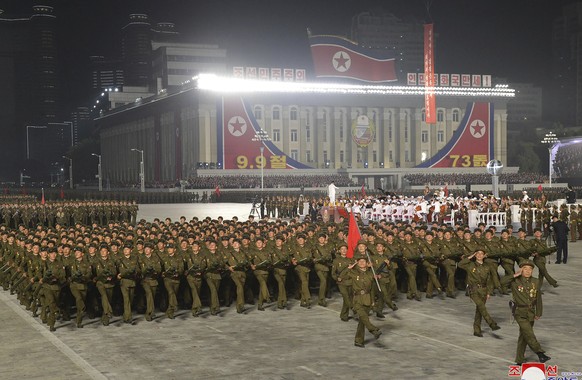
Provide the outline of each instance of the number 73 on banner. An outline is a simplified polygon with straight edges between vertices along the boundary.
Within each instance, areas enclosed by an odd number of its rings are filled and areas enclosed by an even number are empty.
[[[236,162],[238,169],[259,169],[263,168],[268,169],[268,168],[275,169],[286,169],[286,156],[282,155],[280,156],[274,155],[269,157],[261,156],[250,157],[251,161],[249,163],[249,158],[244,155],[240,155],[236,157]]]
[[[463,167],[483,167],[487,166],[487,155],[450,155],[449,157],[452,161],[452,167],[456,167],[460,166]]]

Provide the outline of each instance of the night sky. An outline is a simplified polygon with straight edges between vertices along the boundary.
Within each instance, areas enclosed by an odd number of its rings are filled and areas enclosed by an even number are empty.
[[[56,0],[57,13],[60,21],[59,40],[62,67],[68,79],[68,93],[77,97],[89,83],[79,78],[88,78],[86,70],[89,55],[102,55],[113,58],[120,56],[121,29],[127,21],[129,13],[147,13],[155,22],[164,21],[174,22],[178,30],[191,42],[212,42],[228,49],[230,63],[236,65],[277,67],[300,67],[311,68],[311,59],[306,34],[307,26],[316,34],[348,35],[352,16],[366,10],[383,9],[403,18],[413,17],[422,22],[429,19],[425,6],[426,0],[330,0],[326,1],[236,0],[191,1],[181,0],[148,1],[144,0]],[[550,40],[552,19],[561,13],[561,6],[573,2],[566,0],[431,0],[430,14],[437,34],[435,64],[436,72],[489,74],[515,81],[540,83],[547,83],[551,50]],[[27,12],[31,4],[29,0],[0,1],[0,6],[7,13]]]

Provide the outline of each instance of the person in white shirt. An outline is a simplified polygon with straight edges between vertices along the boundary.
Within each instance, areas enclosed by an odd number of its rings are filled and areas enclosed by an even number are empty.
[[[335,204],[336,198],[336,190],[338,190],[340,189],[336,186],[335,185],[333,180],[330,185],[328,187],[328,195],[330,200],[330,204]]]

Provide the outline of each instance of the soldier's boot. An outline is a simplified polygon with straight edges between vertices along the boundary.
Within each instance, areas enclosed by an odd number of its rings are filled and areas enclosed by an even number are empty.
[[[543,352],[539,352],[537,353],[539,360],[540,363],[544,363],[552,359]]]

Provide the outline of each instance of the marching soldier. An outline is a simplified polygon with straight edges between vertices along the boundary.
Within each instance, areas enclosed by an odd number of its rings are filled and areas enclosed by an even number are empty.
[[[100,257],[95,264],[96,286],[101,297],[103,313],[102,314],[102,324],[107,327],[113,315],[113,311],[111,306],[111,302],[113,295],[113,288],[114,288],[118,272],[115,264],[113,260],[109,258],[109,251],[107,245],[102,245],[100,248]]]
[[[230,276],[236,287],[236,305],[237,313],[242,314],[245,309],[245,290],[246,272],[249,268],[249,261],[247,255],[240,249],[241,243],[240,239],[234,238],[232,242],[232,247],[225,255],[226,266],[230,272]]]
[[[487,322],[493,331],[501,329],[494,320],[490,316],[486,308],[485,303],[489,299],[493,289],[493,285],[490,268],[483,262],[486,255],[483,250],[478,249],[470,256],[463,259],[459,263],[459,267],[463,269],[467,272],[467,285],[471,299],[475,303],[476,307],[474,322],[474,335],[478,337],[483,337],[481,329],[481,323],[482,317]],[[474,257],[476,261],[471,261]]]
[[[373,274],[369,267],[369,264],[365,255],[359,253],[354,254],[356,261],[343,270],[339,277],[345,279],[351,280],[353,289],[353,307],[359,318],[356,332],[354,346],[364,348],[365,329],[372,333],[377,340],[382,334],[379,328],[371,323],[368,316],[371,308],[374,307],[372,295],[372,287],[376,286]]]
[[[530,240],[530,248],[534,251],[533,256],[533,263],[537,266],[539,271],[540,290],[543,283],[544,277],[555,289],[559,286],[557,282],[548,272],[546,266],[546,256],[550,254],[551,250],[547,246],[545,241],[541,239],[541,230],[535,228],[534,235],[534,239]]]
[[[502,280],[506,287],[510,285],[515,306],[513,310],[515,320],[518,324],[520,330],[515,361],[518,366],[525,362],[525,350],[527,346],[538,355],[539,362],[544,363],[551,359],[545,353],[535,335],[533,329],[534,321],[540,319],[542,315],[543,309],[541,293],[541,281],[531,276],[535,265],[531,260],[521,262],[519,270],[515,274],[505,276]]]
[[[433,242],[434,237],[433,233],[429,231],[430,232],[426,232],[425,239],[422,249],[423,256],[422,260],[422,264],[428,274],[428,280],[426,294],[426,298],[433,299],[433,293],[436,288],[438,295],[442,293],[441,285],[436,275],[435,270],[438,268],[436,264],[441,256],[439,246]]]
[[[207,266],[207,270],[205,276],[206,281],[210,290],[210,309],[211,315],[217,315],[220,311],[220,307],[218,295],[218,290],[220,286],[221,278],[221,274],[225,267],[225,264],[222,256],[217,251],[217,243],[213,240],[208,242]]]
[[[340,320],[347,322],[349,319],[349,312],[352,307],[352,301],[353,295],[352,282],[349,277],[345,278],[341,276],[342,272],[353,263],[352,259],[347,258],[348,247],[346,243],[341,243],[339,246],[339,251],[340,255],[335,258],[332,265],[331,275],[336,282],[343,300],[342,307],[340,314]]]
[[[295,267],[295,271],[299,278],[301,293],[301,302],[299,306],[309,308],[311,307],[311,297],[309,287],[309,274],[311,270],[311,266],[313,263],[313,259],[310,248],[306,244],[306,238],[305,234],[301,233],[297,235],[297,243],[292,253],[292,262]]]
[[[155,308],[154,301],[158,284],[158,277],[162,270],[162,263],[158,255],[153,254],[154,247],[152,242],[146,242],[144,248],[144,253],[142,257],[141,255],[139,261],[141,272],[143,277],[141,283],[145,293],[146,303],[146,311],[144,316],[146,321],[153,321],[154,306]]]
[[[417,287],[416,280],[417,262],[420,258],[419,245],[412,240],[412,232],[406,231],[404,235],[405,237],[404,243],[400,246],[402,247],[403,260],[408,280],[408,284],[407,299],[416,299],[417,301],[421,301],[421,297]]]
[[[271,253],[274,267],[273,271],[275,279],[277,282],[278,288],[277,307],[284,310],[287,306],[287,296],[286,287],[287,271],[290,266],[290,259],[288,247],[284,246],[285,238],[283,235],[279,234],[275,236],[275,246],[271,249]]]
[[[75,246],[75,258],[70,266],[70,282],[69,286],[76,303],[76,324],[77,328],[82,328],[82,320],[86,310],[86,306],[85,302],[87,297],[87,284],[93,279],[93,271],[90,263],[84,258],[83,247],[79,246]]]
[[[375,269],[378,282],[380,289],[373,287],[373,292],[376,296],[376,316],[379,318],[385,318],[383,313],[384,305],[388,305],[392,310],[396,311],[398,308],[392,301],[392,288],[390,287],[391,275],[390,277],[392,263],[385,253],[385,245],[383,241],[378,241],[375,246],[374,253],[370,258],[373,266]]]
[[[62,286],[66,283],[66,274],[64,265],[56,259],[57,257],[57,248],[51,248],[48,253],[48,260],[44,263],[46,264],[43,273],[42,282],[44,302],[43,308],[49,308],[49,313],[47,317],[47,324],[52,332],[56,331],[55,325],[56,319],[59,309],[57,304]]]
[[[267,285],[267,281],[269,273],[269,269],[272,264],[270,253],[264,249],[264,238],[258,236],[255,241],[256,247],[253,251],[252,249],[250,258],[252,271],[259,283],[259,291],[257,309],[261,311],[264,311],[263,303],[271,301]]]
[[[140,268],[137,255],[132,254],[132,245],[129,243],[125,243],[123,250],[123,254],[121,258],[119,258],[117,262],[118,266],[118,273],[117,277],[120,282],[121,291],[123,299],[124,308],[123,317],[123,322],[130,324],[132,323],[132,305],[135,292],[135,288],[137,280],[140,274]]]
[[[333,259],[332,254],[332,249],[331,244],[327,244],[327,235],[324,233],[320,233],[318,237],[317,244],[315,245],[313,250],[314,266],[315,271],[320,281],[319,291],[318,296],[319,296],[318,305],[326,307],[327,306],[326,295],[327,285],[330,268],[329,267]]]
[[[166,254],[162,257],[163,270],[162,274],[164,281],[164,285],[168,295],[168,308],[166,311],[166,316],[170,319],[176,318],[174,314],[177,310],[178,306],[177,297],[176,295],[178,291],[180,283],[180,277],[183,272],[184,274],[184,262],[182,257],[177,255],[175,251],[175,245],[169,242],[166,246]]]

